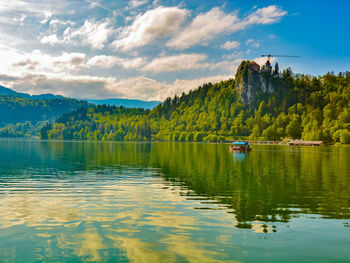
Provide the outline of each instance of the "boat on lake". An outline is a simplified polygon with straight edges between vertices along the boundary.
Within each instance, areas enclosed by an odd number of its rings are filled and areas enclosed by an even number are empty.
[[[240,152],[249,152],[251,150],[250,146],[248,142],[233,142],[233,146],[232,144],[229,149],[231,150],[229,151]]]

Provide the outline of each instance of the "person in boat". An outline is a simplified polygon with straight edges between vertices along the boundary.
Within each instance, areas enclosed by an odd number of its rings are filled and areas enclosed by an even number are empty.
[[[233,145],[230,146],[230,150],[233,151],[251,151],[250,146],[248,142],[233,142]]]

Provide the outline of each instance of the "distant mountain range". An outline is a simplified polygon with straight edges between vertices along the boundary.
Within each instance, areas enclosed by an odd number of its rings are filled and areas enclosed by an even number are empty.
[[[104,105],[102,104],[110,105],[121,106],[129,108],[139,108],[152,109],[162,102],[158,101],[148,101],[136,100],[124,99],[114,98],[114,99],[94,100],[86,100],[90,103],[98,105]]]
[[[151,109],[161,103],[162,102],[156,101],[151,101],[133,100],[129,99],[111,98],[112,99],[94,100],[86,99],[82,99],[92,104],[98,105],[102,105],[104,104],[109,105],[113,105],[118,107],[121,106],[129,108],[140,108]],[[65,97],[58,95],[48,94],[32,95],[25,93],[17,92],[13,90],[0,85],[0,95],[3,95],[16,97],[33,99],[38,100],[47,100],[60,99],[64,99]]]
[[[29,95],[31,94],[17,92],[13,90],[0,85],[0,95],[4,95],[16,97],[34,99],[41,99],[45,100],[58,99],[63,99],[64,97],[60,95],[47,94],[33,95]]]

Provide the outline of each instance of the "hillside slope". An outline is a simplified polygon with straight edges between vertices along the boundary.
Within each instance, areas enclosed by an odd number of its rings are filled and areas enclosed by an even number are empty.
[[[350,73],[328,74],[321,77],[315,77],[304,75],[293,75],[290,69],[286,69],[282,73],[249,66],[251,61],[243,61],[236,74],[236,81],[232,79],[227,81],[214,84],[209,83],[180,97],[169,98],[148,113],[146,112],[140,116],[132,116],[120,118],[117,112],[106,116],[94,113],[92,109],[87,113],[91,118],[85,121],[67,116],[64,122],[58,122],[49,129],[43,130],[43,137],[55,139],[66,138],[61,131],[63,126],[70,130],[70,137],[74,139],[117,140],[146,140],[153,139],[157,140],[188,141],[215,141],[227,138],[237,138],[271,140],[280,140],[284,138],[301,138],[307,140],[321,140],[331,142],[350,143]],[[264,89],[260,81],[249,81],[254,74],[258,79],[260,73],[268,82]],[[95,132],[97,136],[90,136]]]

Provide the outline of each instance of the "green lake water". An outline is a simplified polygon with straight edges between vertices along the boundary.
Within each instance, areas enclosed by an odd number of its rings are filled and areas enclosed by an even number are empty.
[[[350,262],[350,148],[340,147],[315,147],[255,146],[249,154],[236,154],[229,152],[228,145],[187,143],[111,143],[4,140],[0,141],[0,262],[328,262]]]

